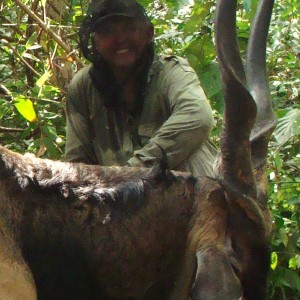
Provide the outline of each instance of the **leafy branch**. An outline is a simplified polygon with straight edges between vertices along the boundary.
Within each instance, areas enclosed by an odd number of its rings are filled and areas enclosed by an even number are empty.
[[[40,74],[25,60],[18,52],[14,47],[10,46],[10,42],[5,39],[0,40],[5,44],[6,44],[7,47],[20,59],[22,63],[28,67],[34,74],[40,77],[41,77],[41,74]]]
[[[24,130],[25,129],[19,128],[12,128],[0,126],[0,133],[9,132],[23,132]]]
[[[71,49],[61,38],[59,35],[58,35],[45,23],[32,11],[20,0],[13,0],[17,6],[18,6],[42,28],[59,46],[78,63],[78,65],[82,67],[84,63]]]

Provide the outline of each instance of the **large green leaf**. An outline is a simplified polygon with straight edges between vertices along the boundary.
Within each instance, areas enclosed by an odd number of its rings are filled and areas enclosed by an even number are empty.
[[[217,113],[222,113],[224,108],[224,104],[222,94],[222,85],[221,83],[219,67],[217,63],[214,62],[202,68],[196,70],[206,95],[211,101],[213,108],[219,112]]]
[[[210,14],[213,5],[213,1],[205,1],[203,2],[196,2],[192,10],[190,19],[186,22],[184,29],[184,33],[186,37],[187,36],[194,33],[198,31],[200,31],[201,26],[202,26],[206,23],[206,19]]]
[[[300,291],[300,279],[299,275],[291,270],[285,268],[283,278],[288,282],[289,286],[296,290]]]
[[[51,71],[47,71],[37,80],[36,84],[38,87],[42,87],[49,78],[51,77],[52,73]]]
[[[136,2],[139,2],[142,6],[146,7],[151,3],[154,1],[150,0],[139,0]]]
[[[299,135],[300,135],[300,109],[296,108],[293,109],[288,111],[288,113],[283,117],[279,119],[277,127],[274,133],[276,139],[279,144],[283,144],[293,137]]]
[[[178,9],[178,8],[183,6],[184,5],[188,4],[188,0],[164,0],[163,2],[169,7],[171,8]]]
[[[278,256],[276,252],[272,252],[271,257],[271,269],[274,270],[276,269],[278,262]]]
[[[32,101],[30,99],[26,98],[23,96],[19,96],[14,99],[14,105],[19,112],[24,118],[30,122],[36,122],[37,120],[37,115],[34,109]]]

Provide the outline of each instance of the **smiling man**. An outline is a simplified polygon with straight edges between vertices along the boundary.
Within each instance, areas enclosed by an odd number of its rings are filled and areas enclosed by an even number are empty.
[[[161,147],[165,151],[170,169],[188,171],[195,175],[212,175],[212,166],[216,151],[208,139],[213,123],[212,111],[194,71],[184,59],[176,56],[154,55],[153,26],[143,7],[134,0],[94,0],[90,4],[87,14],[80,28],[80,48],[83,54],[92,64],[80,70],[73,79],[69,87],[67,98],[67,121],[66,160],[92,164],[109,165],[152,166],[162,154]]]

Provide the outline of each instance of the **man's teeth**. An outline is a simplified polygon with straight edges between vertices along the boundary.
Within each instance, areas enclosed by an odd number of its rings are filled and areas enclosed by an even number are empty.
[[[127,48],[125,49],[121,49],[116,51],[116,53],[121,54],[128,52],[130,50]]]

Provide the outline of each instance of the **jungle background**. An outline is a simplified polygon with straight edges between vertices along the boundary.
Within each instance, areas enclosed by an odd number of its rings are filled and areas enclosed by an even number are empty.
[[[84,65],[88,63],[81,55],[78,48],[78,28],[87,8],[88,0],[0,0],[0,143],[17,152],[31,152],[40,157],[60,159],[64,153],[65,135],[65,122],[64,109],[67,86],[74,74]],[[275,111],[278,117],[278,123],[269,148],[269,205],[274,217],[274,233],[272,243],[272,257],[268,291],[268,299],[300,299],[300,239],[299,235],[300,215],[300,108],[299,100],[300,86],[300,2],[296,0],[276,0],[270,31],[267,52],[268,68],[271,92]],[[216,125],[211,138],[218,144],[223,107],[221,88],[213,38],[215,1],[207,0],[140,0],[147,10],[155,27],[156,39],[156,51],[186,57],[197,73],[214,110]],[[249,35],[249,30],[258,0],[239,1],[237,16],[238,38],[243,56]]]

